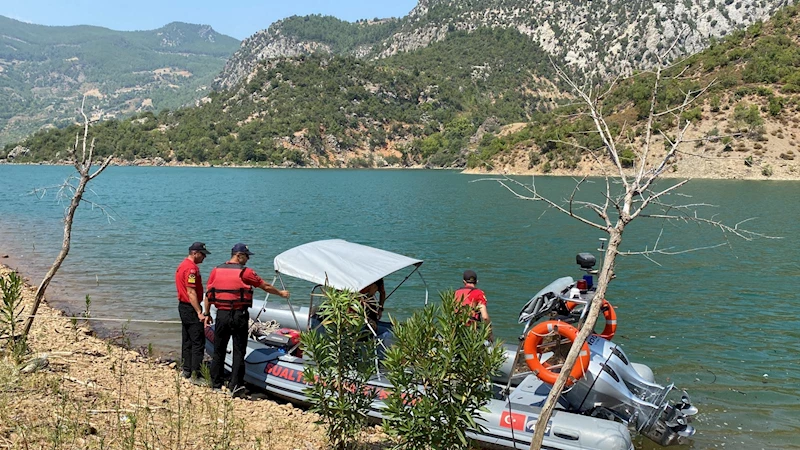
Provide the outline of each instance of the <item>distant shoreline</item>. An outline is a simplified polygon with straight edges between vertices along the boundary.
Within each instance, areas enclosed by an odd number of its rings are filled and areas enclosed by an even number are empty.
[[[177,168],[181,167],[198,168],[241,168],[264,169],[323,169],[346,170],[462,170],[464,169],[452,168],[426,167],[422,165],[412,166],[394,166],[362,168],[348,167],[322,167],[300,166],[286,166],[247,164],[232,164],[228,163],[217,165],[206,163],[201,164],[193,163],[186,163],[173,161],[167,162],[160,162],[148,160],[139,160],[131,161],[117,160],[112,160],[109,167],[172,167]],[[72,164],[67,162],[27,162],[23,163],[11,162],[0,160],[0,165],[19,166],[72,166]]]
[[[604,174],[585,168],[572,171],[557,169],[547,173],[539,171],[523,170],[512,168],[491,171],[473,168],[427,167],[423,165],[411,166],[394,166],[361,168],[339,167],[279,166],[269,166],[253,164],[231,164],[215,165],[208,163],[200,164],[171,161],[137,160],[132,161],[118,160],[112,160],[111,167],[157,167],[180,168],[226,168],[249,169],[297,169],[320,170],[445,170],[458,171],[462,174],[469,175],[503,176],[576,177],[604,177]],[[796,175],[784,173],[766,177],[755,171],[726,169],[722,171],[706,170],[701,167],[693,167],[688,170],[682,170],[676,173],[668,172],[661,175],[661,179],[684,179],[758,181],[800,181],[800,171]],[[73,166],[66,162],[57,162],[19,163],[0,160],[0,165],[19,166]]]

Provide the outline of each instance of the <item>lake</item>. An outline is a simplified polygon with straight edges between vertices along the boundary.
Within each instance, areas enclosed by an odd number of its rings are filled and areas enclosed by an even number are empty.
[[[112,167],[92,182],[87,198],[106,209],[113,221],[98,208],[84,203],[76,218],[71,252],[48,293],[50,304],[81,314],[88,294],[92,317],[178,321],[173,274],[193,240],[205,241],[212,254],[200,268],[205,280],[212,267],[225,261],[234,242],[246,242],[255,254],[248,264],[269,281],[273,281],[272,258],[284,250],[312,240],[340,238],[381,248],[424,260],[422,271],[434,301],[439,291],[459,287],[461,273],[469,267],[479,274],[479,286],[486,291],[496,336],[515,343],[522,328],[516,323],[520,307],[535,293],[557,277],[582,275],[574,261],[578,252],[596,252],[602,233],[541,205],[517,199],[495,182],[450,171],[350,170],[282,170],[211,168]],[[695,421],[698,431],[691,449],[800,449],[800,375],[797,350],[800,339],[800,310],[795,287],[800,283],[800,182],[695,180],[682,188],[680,202],[716,205],[702,208],[704,215],[732,224],[752,218],[740,226],[778,239],[745,240],[698,223],[669,223],[647,218],[637,219],[625,232],[622,250],[639,251],[655,246],[674,252],[724,243],[722,247],[695,252],[656,256],[654,262],[640,256],[620,257],[607,297],[617,310],[619,327],[615,339],[634,361],[651,365],[660,383],[670,382],[687,391],[701,412]],[[57,202],[56,188],[71,171],[69,167],[0,165],[0,253],[11,255],[0,262],[19,268],[37,284],[59,251],[63,232],[61,221],[66,202]],[[105,335],[127,334],[138,347],[152,343],[158,352],[175,355],[180,339],[179,325],[104,322],[98,326]],[[403,318],[420,304],[421,282],[413,276],[406,293],[390,299],[389,312]],[[537,189],[555,199],[568,198],[575,183],[571,178],[536,177]],[[307,301],[307,287],[284,278],[295,302]],[[581,188],[582,194],[597,200],[605,182],[599,179]],[[41,187],[51,187],[43,198],[26,194]]]

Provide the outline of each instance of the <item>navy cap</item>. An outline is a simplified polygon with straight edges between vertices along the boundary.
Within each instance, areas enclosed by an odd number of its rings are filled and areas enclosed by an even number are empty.
[[[189,251],[196,251],[201,253],[205,255],[207,255],[211,254],[211,252],[207,250],[206,246],[204,243],[200,242],[195,242],[189,247]]]
[[[251,252],[246,244],[242,243],[238,243],[233,246],[233,247],[231,251],[231,254],[242,253],[247,255],[251,255],[255,254]]]
[[[477,273],[472,270],[465,270],[463,274],[463,280],[468,283],[472,284],[477,283]]]

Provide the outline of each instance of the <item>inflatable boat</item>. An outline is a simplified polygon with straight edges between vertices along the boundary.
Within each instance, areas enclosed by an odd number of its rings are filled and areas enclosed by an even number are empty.
[[[639,433],[662,446],[684,444],[695,431],[689,423],[697,410],[685,394],[673,404],[668,397],[675,387],[657,384],[652,372],[646,365],[633,363],[607,332],[613,317],[613,307],[604,305],[606,328],[601,334],[591,336],[549,421],[542,448],[568,450],[633,450],[631,433]],[[245,381],[274,395],[300,405],[308,404],[302,372],[312,361],[302,353],[299,335],[321,325],[315,313],[324,299],[323,290],[325,286],[358,292],[380,279],[391,277],[400,280],[387,297],[387,302],[410,277],[418,275],[423,292],[420,305],[428,304],[428,290],[420,271],[423,261],[383,250],[342,240],[325,240],[304,244],[286,251],[274,258],[277,286],[285,287],[284,276],[302,280],[310,286],[310,300],[299,304],[280,298],[255,301],[249,312],[254,322],[274,324],[274,331],[252,333],[247,345]],[[569,339],[594,297],[591,274],[575,281],[572,277],[561,278],[548,285],[527,302],[520,313],[519,323],[524,327],[519,345],[505,345],[506,360],[500,372],[493,379],[495,395],[476,419],[479,429],[469,430],[468,436],[483,448],[528,449],[539,412],[549,393],[558,365],[553,361],[571,345]],[[382,418],[383,400],[392,388],[376,363],[379,372],[369,381],[378,391],[368,414],[377,421]],[[373,332],[380,345],[391,345],[392,323],[378,320]],[[577,256],[582,269],[590,274],[595,260],[590,254],[583,253]],[[213,326],[206,329],[206,350],[213,354]],[[232,361],[230,343],[224,364],[229,371]]]

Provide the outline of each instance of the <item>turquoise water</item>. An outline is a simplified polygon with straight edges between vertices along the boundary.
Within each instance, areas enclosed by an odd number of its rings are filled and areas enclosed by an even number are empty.
[[[178,320],[173,283],[174,270],[191,242],[202,239],[213,253],[200,268],[206,277],[212,266],[225,261],[232,243],[243,241],[256,253],[249,265],[270,281],[273,256],[282,251],[311,240],[341,238],[424,259],[423,272],[433,299],[438,291],[459,286],[463,269],[474,268],[486,293],[497,335],[513,343],[521,329],[517,324],[518,309],[539,289],[561,275],[579,276],[574,254],[595,249],[601,233],[535,204],[516,199],[498,184],[450,171],[272,170],[209,168],[155,168],[113,167],[94,181],[87,198],[109,208],[114,221],[85,204],[77,216],[72,249],[48,296],[51,302],[76,313],[84,310],[84,297],[90,294],[92,316],[132,319]],[[641,257],[621,257],[608,297],[617,309],[619,328],[615,339],[634,360],[652,366],[660,382],[672,382],[688,392],[701,411],[696,422],[698,434],[691,448],[764,449],[800,448],[800,374],[797,361],[800,320],[796,288],[799,283],[800,182],[693,181],[681,191],[694,197],[683,201],[719,205],[704,210],[729,224],[755,216],[743,226],[767,235],[784,238],[747,241],[690,223],[670,224],[641,218],[625,231],[623,250],[638,251],[652,246],[660,234],[660,247],[678,250],[727,243],[726,247],[655,258],[660,266]],[[61,247],[62,231],[60,221],[66,202],[58,203],[51,188],[42,200],[26,194],[35,188],[58,185],[70,172],[68,167],[0,166],[0,253],[11,257],[0,261],[18,268],[38,282]],[[153,343],[158,351],[175,353],[181,335],[176,324],[125,325],[137,345]],[[420,281],[415,276],[406,290],[391,299],[390,311],[404,317],[420,303]],[[555,198],[568,197],[575,182],[568,178],[540,178],[536,187]],[[306,286],[284,278],[295,302],[307,300]],[[603,184],[586,185],[581,192],[591,197]],[[104,324],[106,334],[119,334],[121,324]]]

